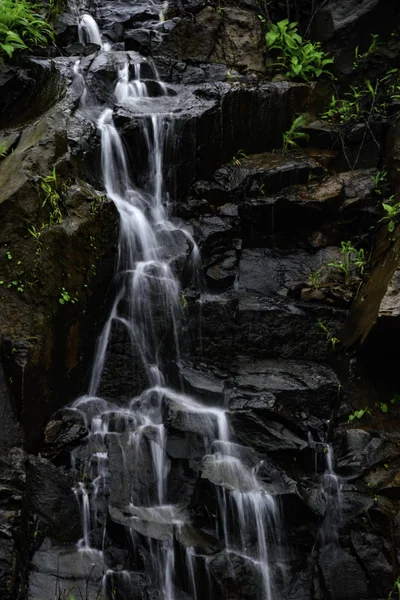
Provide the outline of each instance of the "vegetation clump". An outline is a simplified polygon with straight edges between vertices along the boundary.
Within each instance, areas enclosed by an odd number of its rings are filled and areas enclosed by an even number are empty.
[[[276,62],[271,66],[276,66],[280,71],[284,71],[285,76],[294,79],[298,78],[308,81],[318,78],[322,75],[326,75],[332,79],[333,75],[326,67],[334,62],[334,59],[324,52],[319,42],[313,42],[305,40],[298,34],[298,24],[295,22],[289,23],[288,19],[284,19],[276,24],[271,24],[269,30],[266,34],[266,42],[268,50],[277,50],[278,54]]]
[[[364,276],[366,263],[367,262],[364,248],[356,249],[350,241],[342,241],[340,252],[336,258],[330,262],[322,264],[320,268],[308,275],[308,286],[322,293],[328,300],[346,304],[352,301]]]
[[[300,140],[308,140],[310,136],[306,133],[299,130],[303,127],[309,124],[309,118],[307,114],[302,114],[295,118],[292,124],[288,130],[283,133],[283,139],[282,154],[285,155],[290,147],[297,147]]]
[[[44,198],[42,206],[49,205],[50,209],[49,220],[49,226],[57,225],[62,223],[63,219],[62,211],[63,197],[69,188],[71,182],[68,180],[64,180],[58,177],[56,172],[56,168],[54,167],[50,175],[41,178],[41,182],[40,183]]]
[[[0,65],[4,60],[11,59],[16,52],[25,51],[31,52],[36,47],[46,47],[54,38],[54,31],[52,27],[39,13],[39,6],[26,0],[0,0]]]

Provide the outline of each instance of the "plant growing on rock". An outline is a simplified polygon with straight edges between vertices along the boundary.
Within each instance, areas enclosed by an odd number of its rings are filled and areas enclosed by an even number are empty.
[[[321,264],[319,268],[308,275],[308,287],[318,291],[318,299],[329,298],[329,301],[333,301],[346,304],[352,301],[361,283],[361,278],[364,274],[366,263],[366,257],[364,248],[356,249],[350,241],[345,242],[342,240],[340,252],[334,260]],[[317,297],[311,294],[310,298]]]
[[[50,206],[49,225],[52,226],[57,225],[62,223],[63,218],[61,210],[62,200],[62,196],[68,189],[70,185],[70,180],[63,180],[57,177],[55,166],[50,175],[41,178],[40,184],[45,197],[42,206],[49,204]]]
[[[360,62],[378,50],[379,42],[379,34],[371,34],[371,40],[370,45],[366,52],[360,54],[359,46],[356,47],[355,52],[355,60],[353,63],[353,68],[359,68]]]
[[[63,305],[67,303],[69,303],[74,304],[78,302],[78,298],[75,298],[71,296],[69,292],[64,288],[66,287],[62,287],[62,288],[59,299],[59,303]]]
[[[359,272],[360,276],[364,274],[365,260],[365,252],[363,248],[357,250],[350,241],[345,242],[341,241],[341,257],[338,259],[327,264],[328,266],[338,271],[344,275],[345,281],[347,283],[351,277],[354,270]]]
[[[400,214],[400,202],[393,204],[390,203],[393,202],[394,197],[393,195],[388,198],[386,202],[382,202],[382,206],[386,213],[384,217],[383,217],[377,222],[386,222],[388,226],[388,230],[391,234],[394,230]]]
[[[233,166],[239,166],[241,163],[241,159],[246,158],[247,158],[247,156],[243,149],[239,149],[236,154],[232,157],[232,161],[231,161]]]
[[[293,122],[290,128],[283,135],[283,141],[282,154],[285,155],[290,147],[297,147],[300,140],[308,140],[309,137],[307,133],[298,130],[308,124],[309,120],[307,115],[302,114],[297,117]]]
[[[323,335],[325,336],[327,348],[331,348],[334,352],[336,350],[336,346],[341,343],[341,340],[331,333],[327,327],[322,321],[317,321],[317,325]]]
[[[11,58],[17,52],[23,50],[31,51],[35,46],[46,47],[50,41],[54,40],[54,31],[50,24],[39,15],[39,6],[26,0],[0,0],[0,64],[6,58]]]
[[[383,170],[377,172],[376,175],[371,176],[372,179],[375,185],[374,191],[376,195],[381,196],[386,188],[388,184],[387,179],[387,175],[388,175],[387,171],[383,169]]]
[[[289,23],[288,19],[284,19],[276,24],[271,24],[269,30],[266,35],[266,42],[268,50],[277,50],[278,54],[277,61],[271,66],[277,66],[280,71],[285,71],[285,77],[298,78],[308,81],[314,78],[318,78],[324,74],[330,77],[334,77],[326,67],[334,62],[334,59],[324,52],[319,42],[312,42],[304,40],[298,33],[298,24],[295,22]]]
[[[364,409],[356,410],[351,413],[348,417],[348,423],[352,423],[355,419],[361,420],[362,419],[364,415],[371,415],[371,410],[367,405]]]
[[[365,86],[350,86],[351,91],[344,94],[344,97],[341,99],[332,94],[331,100],[325,112],[321,113],[321,118],[330,122],[335,122],[341,124],[347,124],[358,121],[365,120],[370,116],[384,113],[384,108],[381,104],[376,102],[377,84],[373,87],[370,81],[366,79]]]
[[[396,594],[397,598],[400,598],[400,577],[399,575],[394,583],[393,587],[388,596],[388,600],[391,600],[395,598],[394,594]]]

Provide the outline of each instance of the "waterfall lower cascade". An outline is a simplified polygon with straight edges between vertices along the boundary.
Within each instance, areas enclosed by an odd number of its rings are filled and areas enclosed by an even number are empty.
[[[119,257],[115,280],[116,294],[109,316],[98,342],[88,394],[74,401],[73,409],[83,415],[90,431],[86,447],[73,452],[72,463],[77,481],[74,490],[81,508],[83,533],[77,548],[102,564],[104,574],[102,588],[104,598],[135,599],[135,575],[142,572],[159,592],[160,600],[220,598],[212,574],[213,559],[217,553],[226,566],[226,573],[234,575],[233,565],[240,561],[252,572],[257,583],[253,598],[260,600],[278,600],[274,583],[283,577],[283,560],[279,550],[281,530],[278,504],[257,476],[257,466],[246,461],[246,448],[237,444],[225,409],[204,404],[184,393],[175,390],[168,380],[167,362],[179,363],[182,304],[180,283],[174,271],[174,258],[166,248],[165,240],[179,228],[167,214],[168,196],[164,184],[164,159],[174,132],[176,98],[168,104],[168,89],[153,71],[152,89],[157,86],[157,95],[152,98],[148,81],[141,79],[141,57],[132,65],[125,59],[116,70],[115,99],[141,118],[143,151],[147,153],[147,183],[140,189],[132,179],[125,147],[114,123],[112,108],[105,108],[98,117],[97,125],[101,138],[101,167],[106,194],[114,202],[120,217]],[[196,439],[199,455],[193,462],[199,464],[201,476],[209,481],[210,494],[214,494],[218,514],[212,515],[215,530],[201,529],[201,517],[194,518],[194,507],[169,486],[171,442],[167,429],[171,419],[186,425]],[[128,399],[102,397],[102,381],[108,365],[111,337],[116,326],[127,334],[134,359],[140,363],[147,382],[146,388],[139,396]],[[107,558],[110,522],[125,532],[130,547],[122,570],[113,569]],[[79,24],[89,41],[99,40],[91,19],[84,15]],[[198,250],[189,232],[181,229],[191,251],[191,265],[196,269]],[[81,77],[80,67],[76,65],[76,76]]]

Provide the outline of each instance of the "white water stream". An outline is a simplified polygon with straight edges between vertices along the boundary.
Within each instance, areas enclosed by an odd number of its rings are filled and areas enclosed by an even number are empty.
[[[202,436],[205,448],[204,467],[216,489],[219,505],[220,538],[227,556],[238,556],[251,564],[259,578],[259,600],[278,600],[274,590],[274,566],[280,526],[279,510],[273,496],[266,492],[254,468],[247,467],[242,460],[241,447],[233,442],[226,412],[222,409],[206,406],[189,396],[167,387],[168,376],[164,373],[163,338],[167,335],[173,360],[179,360],[180,325],[182,316],[180,284],[173,271],[171,259],[166,257],[163,240],[177,229],[167,213],[167,197],[164,184],[164,157],[174,129],[174,111],[160,111],[160,103],[151,96],[147,83],[141,79],[141,64],[134,64],[132,79],[128,61],[116,71],[115,96],[117,102],[135,108],[146,107],[142,117],[143,151],[147,153],[147,189],[139,189],[132,180],[123,142],[115,126],[112,107],[104,109],[97,122],[101,140],[101,167],[106,194],[115,203],[120,219],[119,253],[116,278],[117,292],[107,321],[98,341],[88,393],[74,402],[73,408],[83,414],[90,429],[87,451],[88,455],[84,481],[78,481],[75,490],[81,509],[83,534],[78,546],[82,552],[104,551],[107,505],[114,503],[108,487],[114,475],[109,465],[111,447],[120,449],[122,485],[126,491],[127,502],[124,512],[134,525],[140,521],[143,530],[150,531],[154,523],[170,533],[160,536],[149,533],[147,537],[148,548],[152,558],[149,576],[162,591],[162,600],[177,600],[177,587],[182,579],[189,582],[186,592],[194,600],[198,600],[199,586],[196,567],[199,557],[204,566],[210,591],[212,575],[208,568],[209,559],[190,544],[184,547],[186,575],[176,573],[176,536],[188,523],[188,516],[178,499],[169,498],[168,483],[170,461],[166,451],[168,434],[165,425],[165,413],[170,410]],[[115,402],[100,398],[102,380],[107,363],[113,327],[116,323],[127,331],[135,356],[140,360],[148,382],[148,388],[121,407],[118,397]],[[85,15],[79,19],[79,40],[102,45],[100,33],[93,17]],[[104,585],[129,587],[129,571],[115,572],[105,567]],[[143,483],[142,470],[149,452],[152,466],[151,482]],[[195,265],[198,259],[198,250],[188,231],[183,231],[191,246]],[[74,72],[86,94],[83,78],[78,62]],[[137,539],[136,527],[127,525],[134,547]],[[163,94],[167,89],[154,72],[154,80]],[[103,527],[100,546],[98,535],[93,542],[93,532]]]

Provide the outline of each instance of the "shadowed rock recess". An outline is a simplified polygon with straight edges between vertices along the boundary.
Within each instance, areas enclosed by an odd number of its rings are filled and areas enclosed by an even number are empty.
[[[400,227],[396,210],[390,227],[381,202],[399,203],[400,177],[399,81],[389,103],[380,106],[376,86],[368,115],[361,105],[347,123],[323,119],[330,97],[394,74],[400,67],[400,7],[388,0],[187,1],[129,0],[65,1],[54,23],[57,44],[47,53],[0,66],[0,600],[383,600],[398,597],[400,586],[400,378]],[[296,19],[303,35],[320,41],[335,58],[335,86],[329,79],[308,83],[274,75],[264,41],[268,23]],[[309,114],[300,143],[282,151],[282,136],[300,113]],[[379,34],[379,46],[371,46],[371,35]]]

